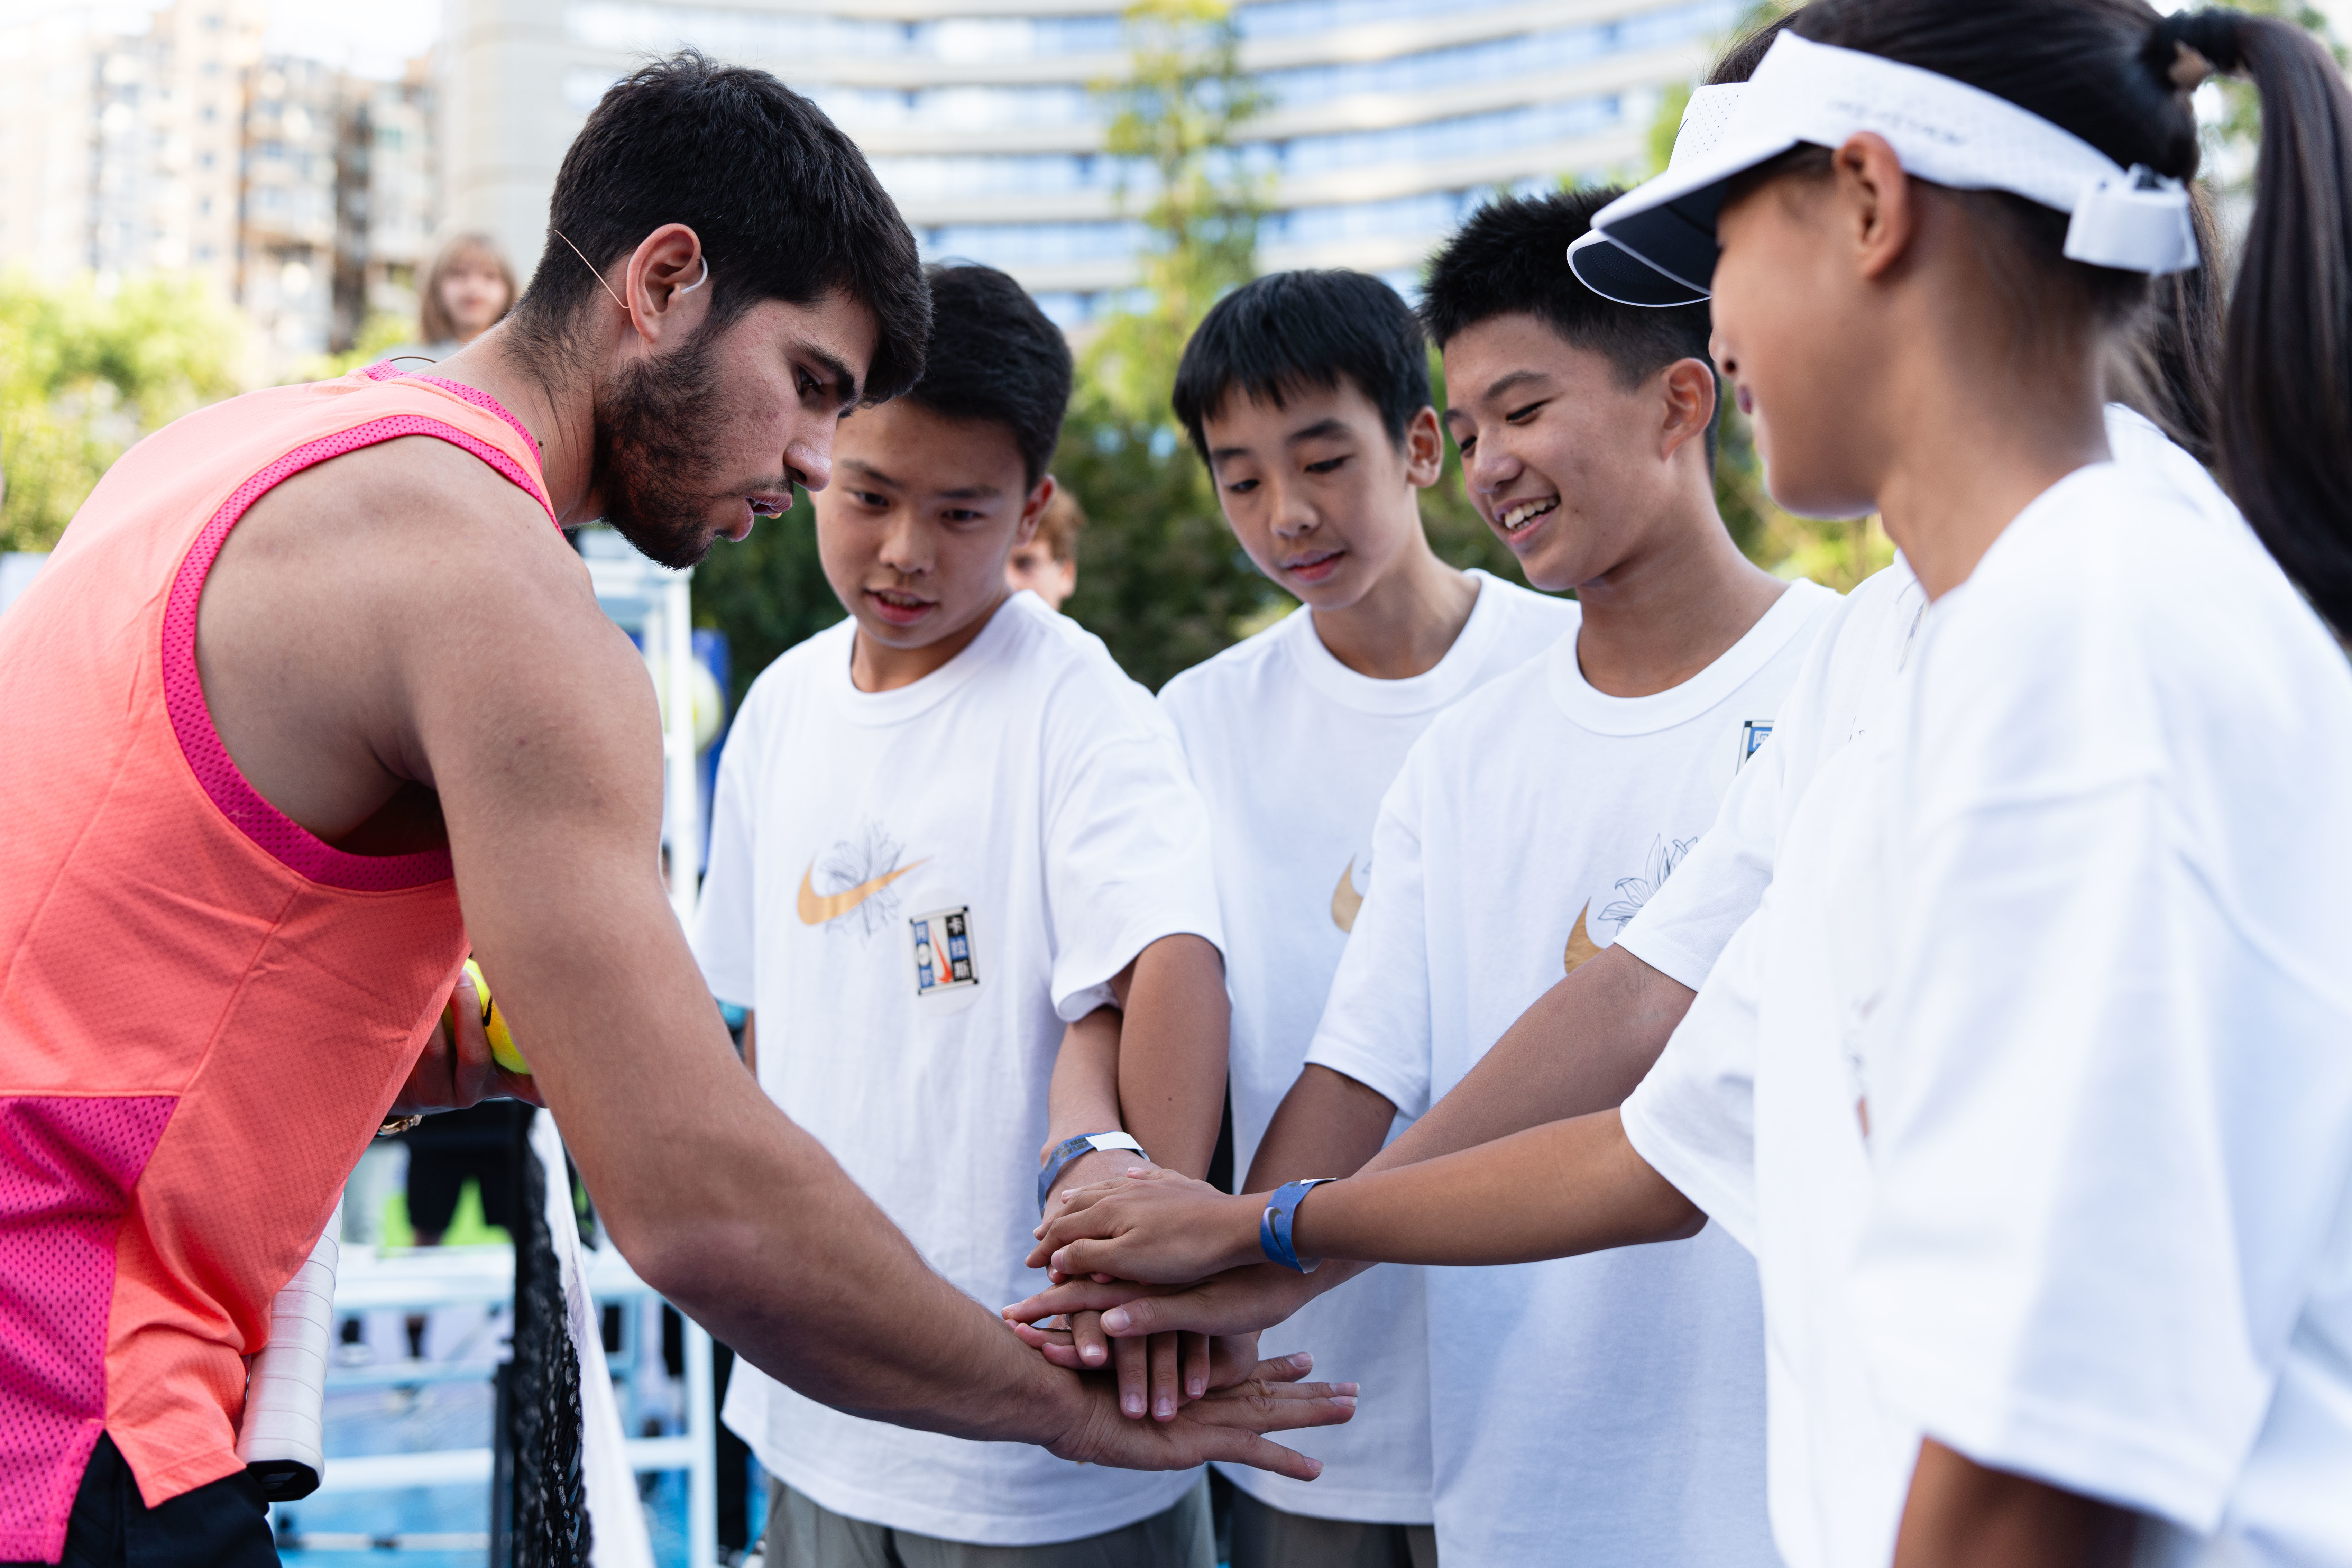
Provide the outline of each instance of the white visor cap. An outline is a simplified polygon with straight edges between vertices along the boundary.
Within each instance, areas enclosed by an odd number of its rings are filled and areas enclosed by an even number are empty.
[[[2103,267],[2155,274],[2194,268],[2198,255],[2188,193],[2181,183],[2137,167],[2128,171],[2083,140],[2004,99],[1933,72],[1783,32],[1763,58],[1715,147],[1638,187],[1594,215],[1594,229],[1679,283],[1702,293],[1710,284],[1717,251],[1716,223],[1729,181],[1801,143],[1834,149],[1860,132],[1875,132],[1892,146],[1907,174],[1955,189],[2007,191],[2071,216],[2064,249],[2067,258]]]
[[[1676,281],[1594,228],[1570,245],[1566,255],[1572,271],[1588,289],[1615,302],[1644,308],[1667,308],[1706,301],[1706,291]],[[1745,82],[1697,87],[1685,108],[1670,156],[1667,174],[1694,166],[1717,148],[1748,87]]]

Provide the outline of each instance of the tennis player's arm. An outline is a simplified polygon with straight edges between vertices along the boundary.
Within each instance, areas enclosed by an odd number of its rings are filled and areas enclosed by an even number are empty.
[[[1344,1416],[1328,1398],[1192,1406],[1176,1426],[1122,1422],[1107,1390],[1049,1365],[937,1274],[817,1142],[747,1081],[657,876],[662,784],[658,714],[640,658],[598,608],[577,563],[547,530],[544,536],[490,537],[431,576],[437,611],[387,656],[401,660],[413,760],[440,795],[468,931],[615,1242],[643,1277],[754,1363],[808,1395],[856,1414],[968,1436],[1050,1443],[1065,1453],[1123,1463],[1192,1462],[1248,1435],[1207,1426],[1237,1415],[1258,1431]],[[1267,1462],[1272,1447],[1253,1441],[1254,1462]]]

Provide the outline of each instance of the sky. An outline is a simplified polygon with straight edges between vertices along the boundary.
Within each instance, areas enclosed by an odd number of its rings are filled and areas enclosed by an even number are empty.
[[[405,60],[426,50],[439,34],[440,0],[367,0],[362,4],[334,0],[267,0],[269,17],[265,42],[269,51],[307,56],[371,77],[397,78]],[[135,30],[145,15],[160,7],[161,0],[100,0],[89,7],[112,25]],[[64,0],[0,0],[0,25],[68,8]]]

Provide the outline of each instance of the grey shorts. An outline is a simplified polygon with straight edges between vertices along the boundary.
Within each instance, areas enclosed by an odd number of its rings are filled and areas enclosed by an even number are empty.
[[[1072,1542],[1013,1547],[952,1542],[848,1518],[831,1511],[771,1477],[763,1568],[1215,1568],[1214,1534],[1205,1476],[1171,1509],[1129,1526]]]
[[[1438,1552],[1433,1526],[1368,1523],[1300,1516],[1273,1508],[1235,1487],[1233,1496],[1231,1568],[1437,1568]]]

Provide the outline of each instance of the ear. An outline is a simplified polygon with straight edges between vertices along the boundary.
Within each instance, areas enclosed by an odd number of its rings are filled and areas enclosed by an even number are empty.
[[[1703,438],[1717,406],[1715,374],[1706,362],[1691,357],[1674,362],[1660,374],[1664,418],[1660,431],[1662,458],[1670,458],[1688,442]]]
[[[1024,501],[1012,547],[1016,549],[1032,542],[1043,513],[1058,488],[1054,476],[1049,473],[1042,478]]]
[[[1832,153],[1833,178],[1840,204],[1840,219],[1852,244],[1858,275],[1876,281],[1906,257],[1917,230],[1920,210],[1910,181],[1890,144],[1874,132],[1857,132]]]
[[[1414,414],[1404,433],[1403,448],[1408,480],[1416,489],[1434,487],[1442,474],[1446,440],[1434,408],[1425,405]]]
[[[707,286],[707,258],[696,232],[682,223],[670,223],[652,231],[633,252],[625,269],[622,297],[626,303],[635,331],[651,347],[686,336],[702,322],[708,312],[710,295]]]

